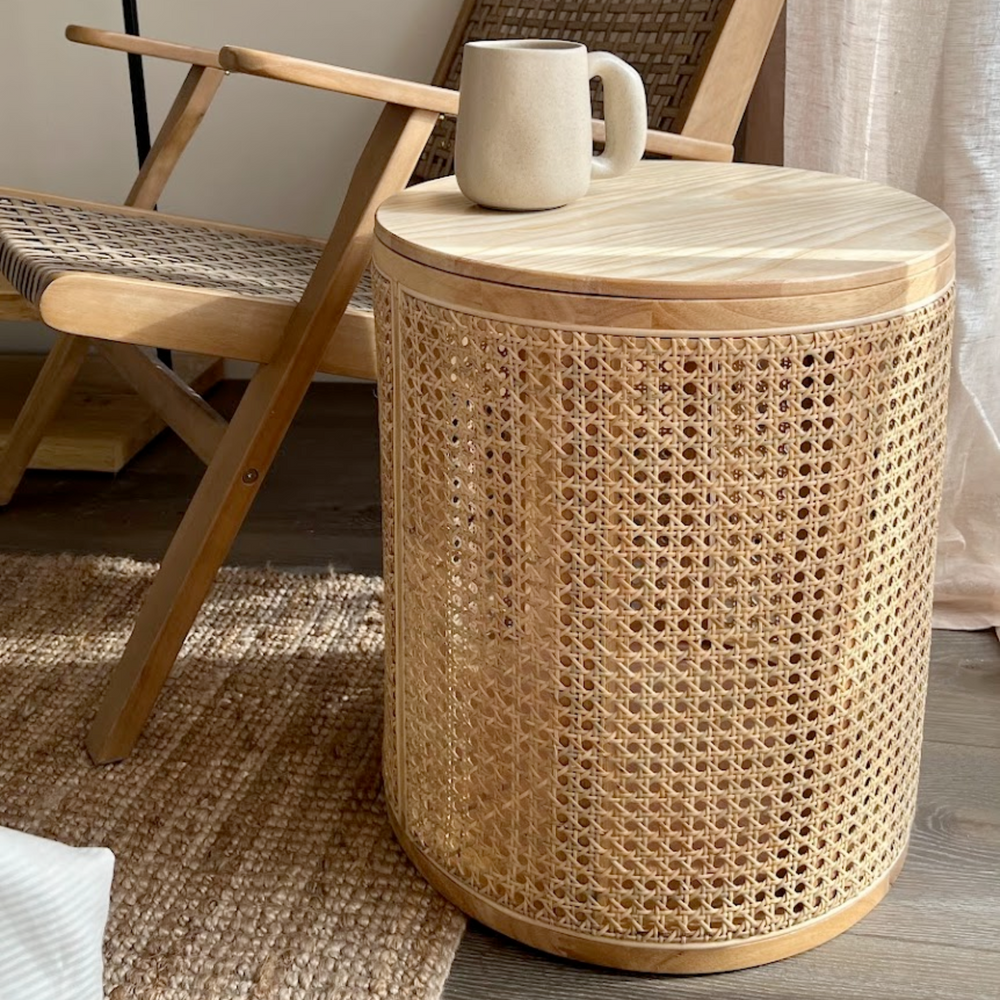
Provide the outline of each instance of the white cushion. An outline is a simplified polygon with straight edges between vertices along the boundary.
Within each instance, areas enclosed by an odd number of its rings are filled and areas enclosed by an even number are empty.
[[[103,1000],[103,943],[115,858],[107,848],[77,848],[0,827],[0,998],[12,1000]]]

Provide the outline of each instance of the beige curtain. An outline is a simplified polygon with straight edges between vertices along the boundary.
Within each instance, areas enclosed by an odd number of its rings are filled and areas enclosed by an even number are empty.
[[[958,232],[958,311],[949,418],[949,438],[939,536],[934,621],[938,627],[971,629],[1000,625],[1000,0],[788,0],[785,158],[788,165],[865,177],[912,191],[942,207],[953,218]]]

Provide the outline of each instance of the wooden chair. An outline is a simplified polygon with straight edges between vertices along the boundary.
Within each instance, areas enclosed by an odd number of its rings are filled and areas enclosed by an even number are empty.
[[[0,188],[0,269],[17,292],[19,305],[61,333],[22,411],[0,465],[0,492],[5,500],[16,486],[49,418],[63,399],[91,339],[100,345],[208,466],[141,608],[121,661],[115,668],[87,741],[95,762],[119,760],[130,752],[314,374],[319,371],[375,378],[374,338],[370,296],[363,278],[370,256],[375,208],[385,197],[405,186],[438,120],[457,113],[458,95],[453,91],[246,49],[226,47],[220,53],[73,26],[67,37],[84,43],[185,62],[191,67],[124,208]],[[386,105],[358,162],[331,236],[325,241],[155,213],[151,210],[226,72],[247,73],[380,101]],[[261,362],[229,425],[169,371],[139,350],[145,345]],[[650,132],[646,148],[658,154],[721,160],[732,159],[732,139],[709,138],[705,135]],[[733,82],[725,111],[705,119],[730,121],[734,132],[767,43],[759,18],[753,59],[743,61],[750,79]],[[726,30],[736,13],[766,0],[739,0],[715,41],[713,63],[726,51]],[[721,86],[707,70],[701,86]],[[780,4],[767,1],[776,18]]]

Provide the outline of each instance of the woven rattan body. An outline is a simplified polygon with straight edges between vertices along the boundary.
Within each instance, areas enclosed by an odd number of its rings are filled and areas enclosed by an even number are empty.
[[[387,592],[387,723],[383,771],[400,840],[431,880],[467,911],[504,932],[561,954],[627,968],[685,972],[744,967],[793,954],[839,933],[875,905],[902,864],[915,803],[930,627],[930,599],[952,315],[951,226],[943,215],[917,199],[856,181],[765,168],[653,164],[561,213],[474,217],[445,180],[391,200],[380,211],[375,290],[379,331]],[[818,322],[789,323],[802,310]]]

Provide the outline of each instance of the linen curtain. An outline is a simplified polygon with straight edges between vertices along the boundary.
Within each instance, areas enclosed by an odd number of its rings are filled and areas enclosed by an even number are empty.
[[[861,177],[909,190],[942,207],[956,223],[958,243],[958,299],[950,399],[947,453],[937,555],[934,622],[937,627],[969,629],[1000,626],[1000,2],[991,0],[788,0],[785,129],[785,164]]]

